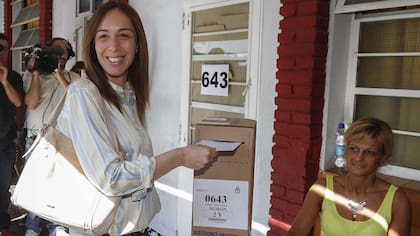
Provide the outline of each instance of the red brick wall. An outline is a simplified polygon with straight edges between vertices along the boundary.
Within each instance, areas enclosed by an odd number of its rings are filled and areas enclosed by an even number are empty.
[[[276,104],[273,142],[275,143],[272,150],[273,155],[271,180],[272,178],[271,190],[272,194],[269,224],[270,230],[266,235],[283,235],[289,228],[300,208],[306,192],[318,175],[320,154],[322,139],[322,124],[325,82],[325,66],[328,47],[329,0],[281,0],[280,14],[283,18],[279,25],[281,32],[278,36],[279,45],[277,66],[278,70],[276,75],[277,81],[276,87],[277,95],[275,99]]]
[[[43,0],[41,1],[40,2],[40,9],[39,30],[39,40],[41,44],[44,44],[50,40],[52,36],[52,1],[54,0]]]
[[[3,21],[4,23],[3,27],[4,31],[3,32],[8,36],[10,43],[12,39],[11,37],[12,33],[10,26],[12,22],[12,12],[11,1],[13,0],[5,0],[3,4],[4,4],[4,17]]]

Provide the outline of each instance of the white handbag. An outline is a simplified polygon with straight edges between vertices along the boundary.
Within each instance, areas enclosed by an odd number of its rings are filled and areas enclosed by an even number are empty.
[[[24,167],[11,198],[12,203],[45,219],[54,223],[88,233],[98,235],[106,234],[114,220],[115,214],[121,199],[121,196],[106,196],[99,190],[88,180],[83,171],[76,154],[71,140],[59,132],[55,127],[57,118],[62,109],[64,103],[65,95],[54,110],[49,120],[41,130],[31,148],[27,153],[30,157]],[[114,143],[119,151],[119,144],[108,118],[107,122],[113,135]],[[107,112],[102,101],[102,109]]]

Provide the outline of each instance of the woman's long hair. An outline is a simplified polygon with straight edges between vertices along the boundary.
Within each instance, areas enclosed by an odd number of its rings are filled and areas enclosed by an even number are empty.
[[[127,4],[113,1],[110,1],[105,3],[96,10],[89,22],[83,38],[83,54],[86,72],[88,77],[98,88],[104,99],[116,106],[121,112],[121,102],[118,96],[110,84],[104,70],[99,63],[95,49],[95,35],[103,19],[108,12],[115,9],[119,10],[129,18],[134,29],[136,38],[137,50],[132,63],[128,69],[127,81],[131,84],[135,92],[138,116],[141,122],[144,123],[145,111],[149,102],[149,79],[148,50],[145,33],[141,19],[135,10]]]

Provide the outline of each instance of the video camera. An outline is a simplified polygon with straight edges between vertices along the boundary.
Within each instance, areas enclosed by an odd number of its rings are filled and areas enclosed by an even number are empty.
[[[55,71],[58,67],[58,62],[59,58],[64,52],[62,48],[58,47],[46,46],[42,47],[38,44],[28,50],[25,54],[25,62],[27,63],[29,59],[33,56],[35,57],[35,62],[33,67],[27,69],[31,72],[36,70],[37,71],[41,73],[51,73]]]

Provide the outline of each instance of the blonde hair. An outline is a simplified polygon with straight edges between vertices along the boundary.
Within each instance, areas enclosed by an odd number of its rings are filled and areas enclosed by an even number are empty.
[[[377,144],[380,149],[381,154],[385,157],[384,163],[388,161],[392,158],[393,146],[393,136],[391,127],[385,122],[379,119],[371,117],[367,117],[355,121],[347,130],[344,137],[346,146],[347,148],[351,141],[357,140],[358,141],[369,139],[373,140]]]

